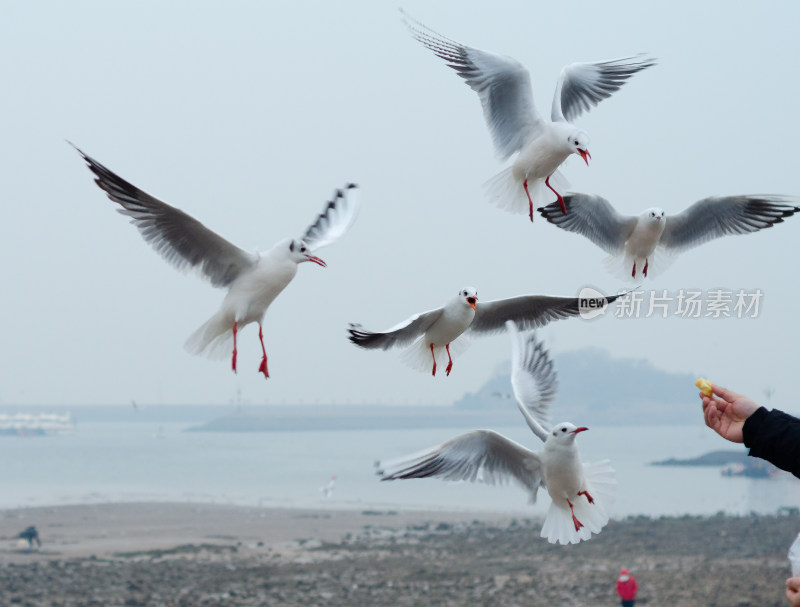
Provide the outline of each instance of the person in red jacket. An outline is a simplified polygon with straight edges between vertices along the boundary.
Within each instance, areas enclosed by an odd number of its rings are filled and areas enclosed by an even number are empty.
[[[622,607],[634,607],[636,595],[638,589],[638,585],[634,576],[629,573],[627,569],[623,568],[620,572],[616,585],[617,592],[621,599],[621,603]]]

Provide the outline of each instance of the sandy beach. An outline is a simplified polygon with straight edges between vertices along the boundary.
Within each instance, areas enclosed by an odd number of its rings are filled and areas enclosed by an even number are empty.
[[[135,606],[364,605],[373,606],[416,605],[592,606],[619,605],[613,590],[617,570],[623,565],[635,572],[641,587],[638,605],[685,607],[784,607],[783,582],[789,573],[786,551],[800,528],[800,516],[780,516],[648,518],[638,517],[610,523],[599,536],[575,546],[551,546],[538,535],[540,521],[488,513],[375,510],[293,510],[193,504],[145,503],[30,508],[0,511],[0,605],[55,606]],[[17,534],[28,525],[37,525],[43,544],[41,549],[26,553],[17,546]]]

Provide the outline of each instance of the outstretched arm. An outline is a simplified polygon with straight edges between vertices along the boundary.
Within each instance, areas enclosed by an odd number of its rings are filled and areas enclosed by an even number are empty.
[[[740,443],[744,442],[743,433],[743,427],[746,420],[759,408],[758,404],[746,397],[717,385],[712,384],[713,392],[712,396],[707,396],[701,393],[702,405],[706,425],[724,438],[732,442]]]
[[[790,472],[800,479],[800,419],[776,409],[768,410],[746,397],[713,384],[713,394],[710,398],[701,394],[706,425],[729,441],[742,443],[749,448],[749,455],[766,460],[781,469]]]

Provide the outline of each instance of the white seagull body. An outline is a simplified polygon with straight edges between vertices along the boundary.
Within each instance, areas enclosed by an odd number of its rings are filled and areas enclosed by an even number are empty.
[[[184,212],[161,201],[140,190],[76,148],[95,175],[97,185],[104,190],[110,199],[120,205],[119,212],[128,216],[147,242],[170,263],[180,270],[195,268],[216,287],[227,287],[228,291],[218,312],[188,338],[185,348],[195,354],[207,354],[213,357],[232,351],[232,370],[237,371],[237,332],[247,324],[258,322],[262,356],[259,371],[269,378],[262,326],[267,309],[294,277],[299,263],[310,261],[325,267],[325,262],[311,252],[337,240],[354,221],[358,205],[355,185],[351,184],[338,191],[301,239],[283,239],[265,253],[248,253],[224,239]]]
[[[655,64],[653,60],[643,57],[631,57],[605,61],[569,64],[562,69],[553,100],[550,121],[540,116],[535,107],[528,70],[512,58],[472,48],[449,39],[406,16],[406,24],[415,38],[454,69],[479,96],[486,121],[498,155],[504,160],[518,152],[512,165],[489,181],[487,187],[490,198],[500,207],[514,213],[528,212],[532,222],[535,205],[547,203],[547,188],[562,202],[560,191],[568,187],[568,182],[556,171],[571,154],[579,155],[588,165],[588,135],[570,123],[580,114],[613,94],[634,74]]]
[[[533,333],[520,334],[513,322],[508,322],[508,328],[512,341],[512,386],[518,407],[533,433],[544,442],[543,451],[536,453],[491,430],[477,430],[461,435],[414,455],[389,462],[378,462],[378,473],[383,480],[435,477],[453,481],[480,481],[493,484],[514,480],[528,491],[531,503],[535,503],[539,487],[545,486],[552,500],[540,534],[551,543],[571,544],[588,539],[608,522],[607,508],[613,499],[616,487],[615,474],[608,461],[583,465],[575,443],[576,435],[588,429],[564,422],[549,429],[549,405],[555,397],[557,382],[552,362],[542,344],[537,342]]]
[[[337,475],[333,474],[327,484],[319,488],[319,490],[325,498],[331,498],[337,479]]]
[[[383,332],[369,332],[360,325],[351,323],[348,330],[351,342],[363,348],[386,350],[395,347],[406,347],[405,360],[410,366],[419,370],[426,370],[432,358],[432,375],[436,376],[437,364],[436,359],[445,351],[448,357],[446,376],[450,374],[453,364],[451,346],[458,351],[466,349],[472,336],[493,334],[505,330],[505,323],[510,320],[515,322],[523,329],[540,328],[551,321],[580,315],[580,298],[556,297],[537,295],[525,295],[507,299],[479,303],[475,287],[466,287],[442,307],[415,315],[403,322]],[[601,308],[617,299],[619,295],[604,297],[596,303],[596,308]]]
[[[583,235],[609,254],[611,266],[622,266],[622,274],[632,279],[653,274],[654,256],[657,261],[656,271],[663,270],[673,256],[713,239],[732,234],[745,234],[771,227],[800,210],[795,204],[796,200],[788,197],[771,195],[717,197],[706,198],[696,202],[678,214],[667,216],[661,208],[646,209],[637,217],[620,215],[605,198],[583,194],[569,194],[563,198],[569,214],[563,215],[555,202],[537,210],[550,222],[565,230]]]

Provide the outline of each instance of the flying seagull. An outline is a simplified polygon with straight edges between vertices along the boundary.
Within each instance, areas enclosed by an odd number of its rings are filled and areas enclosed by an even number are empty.
[[[415,315],[403,322],[383,332],[372,332],[365,329],[359,324],[349,324],[349,341],[363,348],[387,350],[395,347],[406,348],[404,359],[411,366],[420,370],[426,369],[432,363],[432,375],[436,375],[438,358],[445,351],[448,357],[446,375],[450,375],[453,365],[452,355],[467,348],[471,337],[497,333],[505,330],[506,321],[513,320],[523,329],[531,329],[541,327],[552,321],[579,315],[587,305],[596,310],[601,309],[621,295],[606,296],[589,302],[582,298],[524,295],[506,299],[478,303],[477,290],[473,287],[466,287],[442,307]]]
[[[589,539],[593,533],[598,533],[610,519],[606,510],[613,498],[616,487],[615,473],[608,460],[589,464],[582,463],[575,441],[577,436],[589,428],[562,423],[549,427],[549,404],[554,400],[557,387],[556,373],[548,353],[532,332],[521,335],[513,322],[507,322],[512,341],[512,363],[511,382],[517,405],[531,430],[545,445],[538,454],[491,430],[477,430],[460,435],[441,444],[410,456],[391,461],[376,463],[381,480],[390,480],[435,477],[453,481],[480,481],[490,484],[500,484],[512,479],[528,491],[531,503],[535,503],[539,487],[546,487],[552,501],[540,534],[551,543],[570,544]]]
[[[624,216],[617,212],[607,200],[599,196],[583,194],[568,194],[564,198],[568,214],[564,216],[554,203],[537,209],[547,221],[565,230],[583,235],[608,253],[610,265],[622,264],[624,274],[632,278],[652,276],[654,253],[658,262],[655,270],[662,271],[674,255],[725,235],[752,233],[779,223],[800,210],[795,204],[797,199],[784,196],[769,195],[710,197],[696,202],[678,214],[667,216],[661,208],[648,208],[638,216]]]
[[[503,161],[518,152],[512,165],[487,182],[488,195],[500,207],[513,213],[523,213],[527,210],[532,222],[535,206],[547,202],[546,187],[555,194],[563,212],[567,212],[560,192],[569,185],[556,169],[572,154],[579,155],[587,164],[591,156],[588,150],[589,136],[571,123],[574,119],[614,93],[635,73],[655,65],[655,61],[642,55],[611,60],[568,64],[562,69],[556,88],[549,120],[540,116],[534,104],[529,71],[514,59],[466,46],[439,34],[403,13],[405,22],[413,37],[453,68],[479,96],[485,119],[498,155]]]
[[[195,269],[215,287],[228,288],[227,293],[218,312],[192,334],[186,342],[186,348],[192,353],[213,356],[232,351],[232,370],[237,371],[237,333],[247,324],[258,322],[262,356],[258,371],[269,377],[262,325],[268,307],[296,275],[298,263],[312,262],[326,268],[326,262],[313,254],[318,249],[332,243],[348,230],[355,218],[358,206],[357,185],[349,184],[337,191],[302,237],[282,240],[265,253],[249,253],[229,242],[186,213],[151,196],[123,179],[73,145],[95,176],[95,181],[111,200],[120,205],[119,212],[130,217],[144,239],[173,266],[182,271]]]

